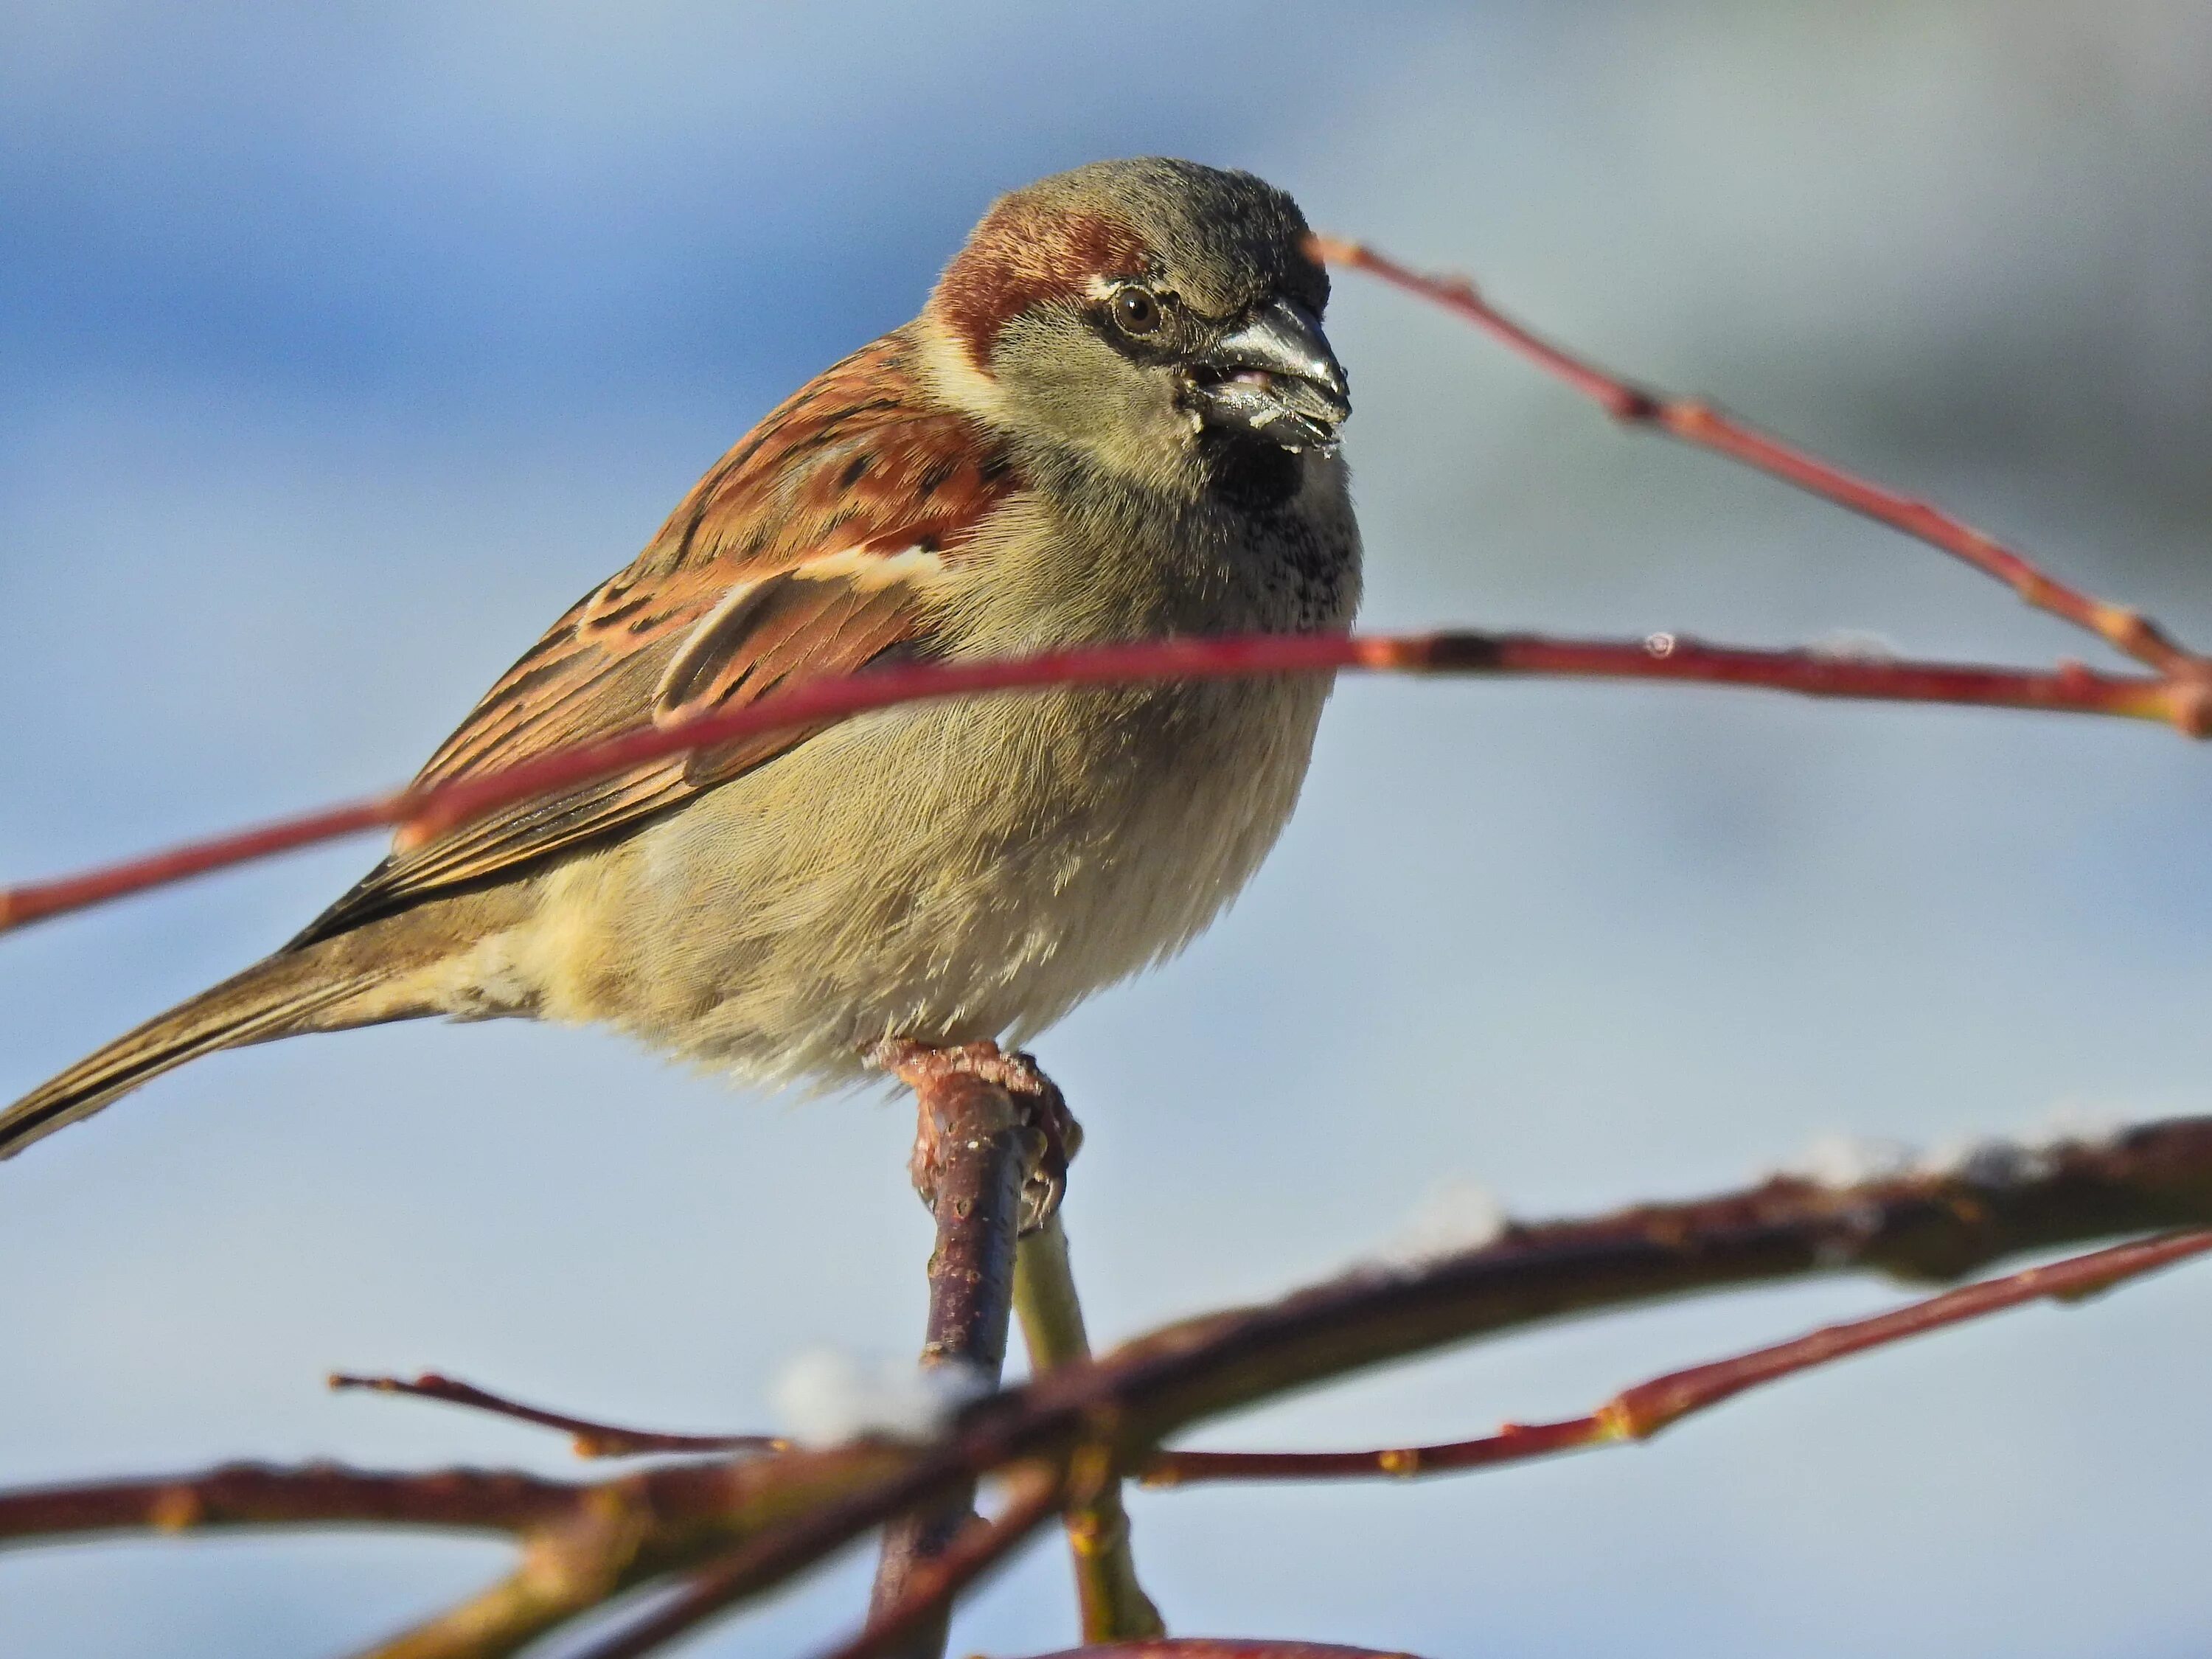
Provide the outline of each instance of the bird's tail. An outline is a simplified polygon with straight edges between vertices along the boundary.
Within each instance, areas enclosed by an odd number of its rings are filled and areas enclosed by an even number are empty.
[[[211,1052],[307,1031],[336,1030],[395,1017],[400,1010],[362,1007],[369,976],[343,972],[327,951],[311,948],[273,955],[115,1040],[0,1112],[0,1160],[61,1127],[81,1120],[161,1073]]]

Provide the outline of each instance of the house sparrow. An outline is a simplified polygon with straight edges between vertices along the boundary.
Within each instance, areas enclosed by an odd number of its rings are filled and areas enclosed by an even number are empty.
[[[1294,202],[1253,175],[1148,158],[1097,164],[1045,179],[998,200],[942,275],[919,318],[829,368],[774,410],[704,476],[637,559],[578,602],[490,690],[419,775],[426,785],[510,766],[558,748],[775,696],[781,686],[892,659],[961,659],[1166,635],[1342,629],[1359,598],[1359,542],[1336,441],[1347,385],[1320,326],[1328,285]],[[745,738],[509,806],[388,857],[283,949],[95,1053],[0,1115],[2,1157],[200,1054],[283,1036],[429,1015],[605,1022],[659,1051],[764,1084],[851,1082],[881,1041],[945,1046],[1030,1036],[1097,989],[1173,954],[1203,929],[1248,880],[1292,810],[1329,682],[1321,676],[1010,694],[891,708],[828,727]]]

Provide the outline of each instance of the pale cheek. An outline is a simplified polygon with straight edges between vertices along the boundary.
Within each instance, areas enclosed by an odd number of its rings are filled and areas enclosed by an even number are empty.
[[[1127,401],[1128,429],[1143,434],[1151,448],[1187,449],[1194,443],[1200,426],[1195,412],[1183,406],[1176,395],[1176,383],[1170,376],[1162,374],[1146,375],[1132,391]]]
[[[1109,418],[1085,422],[1080,438],[1113,471],[1148,480],[1183,463],[1194,450],[1199,429],[1195,416],[1178,404],[1172,381],[1164,374],[1123,377],[1097,397],[1092,409],[1113,411]]]
[[[1177,407],[1175,377],[1166,369],[1132,363],[1092,334],[1086,325],[1056,329],[1040,319],[1015,325],[1003,338],[993,368],[1011,422],[1053,436],[1087,453],[1114,472],[1151,479],[1190,456],[1195,426],[1188,413]]]

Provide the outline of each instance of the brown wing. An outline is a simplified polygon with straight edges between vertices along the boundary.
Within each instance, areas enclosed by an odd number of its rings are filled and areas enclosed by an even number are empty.
[[[1012,463],[979,427],[928,403],[915,379],[906,340],[895,333],[836,364],[773,411],[702,479],[635,561],[577,604],[500,679],[416,776],[422,786],[502,769],[553,750],[772,696],[785,684],[857,670],[889,653],[927,654],[938,588],[981,522],[1015,488]],[[804,730],[769,734],[641,768],[499,811],[384,861],[292,943],[296,948],[442,890],[500,878],[577,843],[625,830],[782,753],[811,734]]]

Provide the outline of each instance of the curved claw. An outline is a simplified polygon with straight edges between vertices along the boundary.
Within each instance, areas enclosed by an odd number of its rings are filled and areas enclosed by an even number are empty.
[[[1068,1164],[1081,1146],[1083,1132],[1058,1088],[1025,1051],[1005,1051],[991,1040],[941,1048],[901,1038],[888,1038],[866,1050],[867,1062],[898,1076],[925,1103],[912,1166],[916,1188],[933,1205],[937,1155],[927,1102],[929,1092],[953,1076],[970,1078],[1000,1090],[1022,1126],[1033,1131],[1037,1150],[1024,1176],[1021,1234],[1036,1232],[1055,1213],[1065,1194]]]

